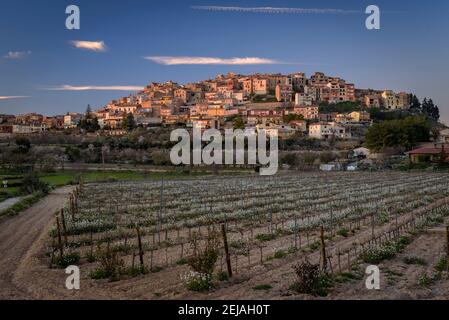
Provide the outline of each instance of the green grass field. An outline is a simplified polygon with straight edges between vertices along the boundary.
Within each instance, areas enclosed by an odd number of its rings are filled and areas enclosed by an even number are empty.
[[[126,171],[81,171],[83,172],[68,170],[63,171],[58,171],[54,173],[42,173],[39,175],[41,180],[48,183],[53,187],[60,187],[66,185],[78,183],[79,176],[83,178],[84,182],[97,182],[120,181],[151,180],[159,180],[163,179],[167,180],[176,179],[188,179],[194,177],[210,175],[214,173],[210,171],[193,171],[189,174],[180,170],[175,170],[163,172],[154,172],[134,171],[130,170]],[[20,196],[19,186],[12,186],[14,187],[2,188],[0,190],[0,202],[12,197]],[[8,179],[9,184],[16,183],[21,183],[23,174],[16,174],[8,172],[0,172],[0,177],[4,179]],[[225,175],[232,175],[246,173],[250,171],[240,171],[236,170],[235,172],[226,172]]]
[[[160,180],[163,178],[168,180],[171,179],[186,179],[193,176],[205,175],[203,174],[194,174],[190,175],[179,172],[150,173],[130,171],[119,171],[121,172],[113,171],[94,171],[78,173],[80,172],[63,171],[65,172],[59,172],[52,174],[45,174],[40,176],[41,180],[46,182],[55,187],[61,186],[77,182],[80,175],[83,178],[84,182],[119,181],[142,180]]]

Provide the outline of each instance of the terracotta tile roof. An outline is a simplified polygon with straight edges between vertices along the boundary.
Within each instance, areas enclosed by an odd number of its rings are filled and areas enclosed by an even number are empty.
[[[442,152],[442,150],[447,153],[449,153],[449,150],[445,149],[443,149],[440,147],[437,148],[433,147],[423,147],[421,148],[415,149],[408,152],[408,154],[438,154]]]

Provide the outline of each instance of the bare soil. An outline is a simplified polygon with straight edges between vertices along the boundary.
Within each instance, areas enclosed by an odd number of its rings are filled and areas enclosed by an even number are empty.
[[[382,262],[379,266],[381,274],[381,286],[380,290],[367,290],[365,286],[365,279],[348,282],[335,287],[331,296],[332,299],[362,299],[366,300],[375,299],[400,300],[423,299],[437,299],[445,300],[449,299],[449,279],[446,274],[439,279],[428,285],[425,285],[420,282],[420,278],[424,275],[431,277],[436,273],[435,266],[440,257],[445,254],[445,243],[446,239],[445,230],[441,226],[430,230],[416,237],[414,241],[402,252],[393,259]],[[407,257],[418,258],[422,258],[426,265],[414,264],[408,264],[403,260]],[[365,265],[361,265],[361,269],[365,270]]]
[[[317,299],[311,296],[295,294],[288,288],[294,281],[293,266],[305,255],[301,252],[281,259],[276,259],[240,272],[230,281],[220,283],[219,287],[207,293],[194,293],[186,290],[180,277],[188,271],[187,266],[174,266],[166,268],[160,272],[115,282],[92,280],[89,276],[91,266],[81,267],[81,291],[70,291],[65,288],[66,275],[64,269],[49,269],[47,256],[48,233],[53,222],[53,214],[62,207],[72,187],[65,187],[55,191],[18,216],[10,218],[0,224],[0,299],[189,299]],[[417,236],[407,248],[393,259],[384,262],[379,265],[381,272],[381,290],[366,290],[365,279],[353,280],[336,285],[327,299],[449,299],[449,280],[444,278],[425,286],[419,285],[419,278],[425,273],[432,276],[437,259],[444,252],[445,234],[440,227]],[[371,234],[370,228],[365,226],[356,235],[346,238],[338,237],[328,243],[330,252],[336,247],[343,248],[351,246],[353,242],[369,238]],[[406,256],[423,258],[426,262],[426,266],[405,264],[404,260]],[[318,262],[320,252],[315,252],[308,256],[314,262]],[[269,285],[273,288],[267,290],[253,290],[257,285]],[[391,226],[385,225],[383,229],[387,230]],[[411,213],[400,219],[406,219]],[[257,260],[257,255],[252,258]]]

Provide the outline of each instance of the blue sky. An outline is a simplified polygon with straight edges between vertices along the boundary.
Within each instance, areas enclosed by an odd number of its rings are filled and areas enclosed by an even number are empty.
[[[447,88],[449,45],[449,2],[445,0],[423,1],[355,1],[349,0],[315,1],[239,1],[185,0],[181,1],[139,0],[118,1],[94,0],[2,0],[0,14],[0,113],[16,114],[34,111],[46,114],[62,114],[68,111],[84,111],[88,103],[97,108],[116,98],[128,95],[128,91],[106,90],[113,86],[127,87],[142,86],[153,81],[173,80],[181,83],[212,78],[218,73],[289,72],[303,71],[310,75],[313,71],[322,71],[331,75],[340,76],[362,88],[390,89],[414,92],[421,97],[432,97],[440,107],[445,121],[449,123],[449,96]],[[243,65],[165,65],[143,58],[148,56],[237,58],[254,57],[268,60],[274,63]],[[260,7],[337,9],[345,12],[309,13],[260,13],[223,10],[216,11],[195,9],[194,6],[245,7]],[[365,8],[370,4],[377,4],[381,10],[381,31],[368,31],[365,27]],[[70,31],[65,28],[65,8],[71,4],[79,5],[81,12],[81,31]],[[101,52],[76,48],[71,41],[103,41],[107,49]],[[89,86],[91,91],[51,90],[63,86]]]

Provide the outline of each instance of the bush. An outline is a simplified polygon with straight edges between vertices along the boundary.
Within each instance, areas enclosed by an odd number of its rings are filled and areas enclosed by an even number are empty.
[[[219,254],[219,234],[215,231],[210,231],[207,238],[204,246],[200,248],[200,241],[199,236],[194,232],[191,238],[190,242],[193,254],[187,259],[187,263],[193,270],[187,279],[186,284],[187,289],[193,291],[206,291],[212,288],[213,286],[212,280],[215,267]]]
[[[337,233],[337,234],[346,238],[347,237],[348,237],[349,230],[345,228],[340,229]]]
[[[438,261],[436,265],[435,264],[435,269],[440,272],[448,271],[448,261],[447,256],[442,256]]]
[[[362,253],[359,257],[366,263],[377,264],[384,260],[393,258],[397,253],[402,251],[410,242],[410,238],[406,236],[402,236],[395,242],[388,242],[384,244],[379,247],[371,248]]]
[[[314,265],[306,261],[294,267],[295,273],[298,280],[292,285],[291,289],[300,293],[311,294],[317,296],[327,296],[331,287],[333,282],[331,276],[326,273],[321,271],[319,265]]]
[[[396,254],[397,253],[396,246],[395,246],[391,244],[387,244],[377,248],[371,248],[367,250],[361,254],[361,258],[365,263],[376,264],[377,264],[384,260],[393,258]]]
[[[73,265],[77,264],[80,260],[80,254],[77,252],[73,252],[71,253],[67,253],[62,256],[63,257],[57,256],[55,257],[53,261],[55,265],[56,265],[61,268],[65,268],[71,265]]]
[[[191,291],[202,292],[207,291],[213,288],[212,277],[211,275],[196,273],[198,272],[192,272],[190,276],[187,278],[186,285],[187,289]]]
[[[28,153],[31,148],[31,143],[29,139],[24,137],[17,137],[15,142],[17,146],[17,152],[24,154]]]
[[[276,250],[274,254],[274,258],[276,259],[280,259],[286,256],[286,254],[284,250]]]
[[[148,269],[147,267],[143,266],[143,267],[139,265],[140,266],[132,266],[124,268],[121,268],[120,273],[120,275],[123,275],[131,277],[135,277],[142,274],[147,274],[149,270]]]
[[[191,244],[193,255],[188,258],[188,265],[196,272],[202,274],[208,275],[212,275],[214,271],[215,267],[219,254],[219,236],[217,232],[213,231],[209,233],[204,248],[200,248],[199,243],[199,238],[195,232],[190,240]]]
[[[178,265],[184,265],[188,263],[188,260],[186,258],[182,258],[176,261],[177,266]]]
[[[255,236],[256,240],[260,241],[261,242],[265,242],[270,241],[276,238],[277,237],[273,234],[259,234]]]
[[[96,257],[95,254],[89,252],[89,253],[86,254],[86,260],[90,263],[92,263],[96,261]]]
[[[423,265],[421,266],[427,265],[427,261],[426,263],[425,259],[418,257],[414,257],[406,256],[408,257],[404,257],[403,262],[410,265]]]
[[[99,247],[96,254],[99,264],[98,268],[90,275],[94,279],[99,279],[110,278],[111,280],[115,280],[119,278],[121,271],[123,267],[124,263],[119,257],[117,251],[110,249],[109,242],[107,246],[108,247],[104,250]]]
[[[228,281],[229,279],[228,273],[224,271],[220,272],[217,275],[217,279],[220,281]]]
[[[20,192],[23,194],[32,194],[37,192],[41,192],[45,194],[49,194],[50,188],[49,184],[44,182],[39,179],[38,175],[34,172],[32,172],[24,177],[22,186],[20,188]]]
[[[423,287],[427,287],[432,285],[438,280],[441,278],[441,274],[439,273],[429,275],[426,273],[424,273],[420,275],[418,279],[418,285]]]
[[[315,250],[316,250],[321,247],[321,242],[318,240],[314,242],[309,245],[310,249],[314,251]]]

